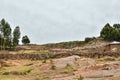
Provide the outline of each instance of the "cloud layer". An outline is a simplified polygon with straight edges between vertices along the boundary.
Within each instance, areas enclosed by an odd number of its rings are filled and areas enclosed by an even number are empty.
[[[119,6],[120,1],[118,0],[73,0],[11,0],[13,1],[7,0],[0,0],[0,19],[3,18],[4,18],[10,23],[12,28],[13,28],[18,25],[21,27],[21,31],[22,35],[23,35],[27,34],[30,38],[32,43],[39,43],[37,44],[56,42],[66,41],[77,40],[82,40],[86,37],[91,36],[99,36],[99,33],[102,27],[108,22],[112,24],[115,23],[119,23],[120,21],[120,4]]]

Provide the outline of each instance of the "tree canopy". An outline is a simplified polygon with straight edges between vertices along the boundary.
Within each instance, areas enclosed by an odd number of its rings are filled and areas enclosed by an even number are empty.
[[[20,36],[21,34],[20,29],[19,25],[18,27],[17,25],[12,33],[12,29],[9,23],[4,19],[3,18],[0,22],[0,46],[1,50],[5,50],[7,48],[13,48],[11,47],[15,48],[19,43]],[[26,43],[30,43],[30,40],[26,42]],[[26,35],[25,38],[26,40]],[[28,36],[27,38],[29,39]]]
[[[103,28],[100,33],[100,37],[104,38],[105,40],[112,41],[120,41],[120,24],[114,24],[112,27],[108,22]]]
[[[27,35],[26,35],[22,37],[22,43],[25,44],[25,45],[30,43],[30,41]]]
[[[15,46],[19,44],[20,34],[20,27],[18,26],[14,29],[13,34],[13,46]]]

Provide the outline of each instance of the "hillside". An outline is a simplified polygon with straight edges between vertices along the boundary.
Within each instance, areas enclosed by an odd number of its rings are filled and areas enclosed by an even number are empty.
[[[105,48],[106,45],[110,43],[111,42],[104,41],[103,39],[97,38],[98,39],[91,40],[88,42],[80,41],[66,42],[53,44],[39,45],[26,45],[16,46],[18,47],[14,50],[16,51],[1,51],[0,54],[0,79],[3,80],[13,80],[11,79],[18,80],[63,80],[82,80],[82,79],[79,78],[84,78],[83,80],[116,80],[120,80],[120,58],[119,56],[115,57],[113,53],[113,56],[109,56],[108,54],[104,53],[103,52]],[[73,46],[68,48],[69,44]],[[98,55],[102,56],[98,58]]]

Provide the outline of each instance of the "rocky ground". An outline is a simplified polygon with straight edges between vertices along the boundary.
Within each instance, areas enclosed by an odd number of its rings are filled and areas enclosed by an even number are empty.
[[[89,53],[94,53],[98,54],[99,53],[103,53],[106,44],[107,46],[108,42],[103,41],[99,41],[95,40],[97,41],[93,41],[83,46],[76,47],[68,49],[54,48],[48,48],[41,46],[18,46],[18,48],[16,48],[20,50],[12,51],[0,51],[0,80],[120,80],[120,58],[119,56],[115,57],[105,56],[107,55],[100,57],[102,58],[93,57],[93,58],[86,56],[79,56],[79,54],[84,54],[93,55]],[[47,55],[55,55],[54,58],[47,57],[47,58],[40,59],[36,59],[38,56],[39,58],[38,54],[41,55],[41,53]]]
[[[110,61],[112,60],[107,60],[107,61],[95,59],[79,57],[80,56],[72,55],[74,56],[67,57],[56,59],[38,60],[34,61],[28,60],[2,60],[0,61],[1,65],[0,72],[0,80],[79,80],[80,75],[81,76],[85,79],[82,80],[120,80],[120,61],[118,60]]]

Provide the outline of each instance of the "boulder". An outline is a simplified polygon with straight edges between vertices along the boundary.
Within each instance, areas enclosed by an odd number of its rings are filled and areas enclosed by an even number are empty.
[[[69,57],[63,58],[62,58],[55,60],[54,64],[56,67],[57,68],[63,68],[67,66],[67,65],[71,66],[75,66],[76,65],[75,60],[76,62],[79,58],[80,60],[80,57],[76,55],[74,55]]]

